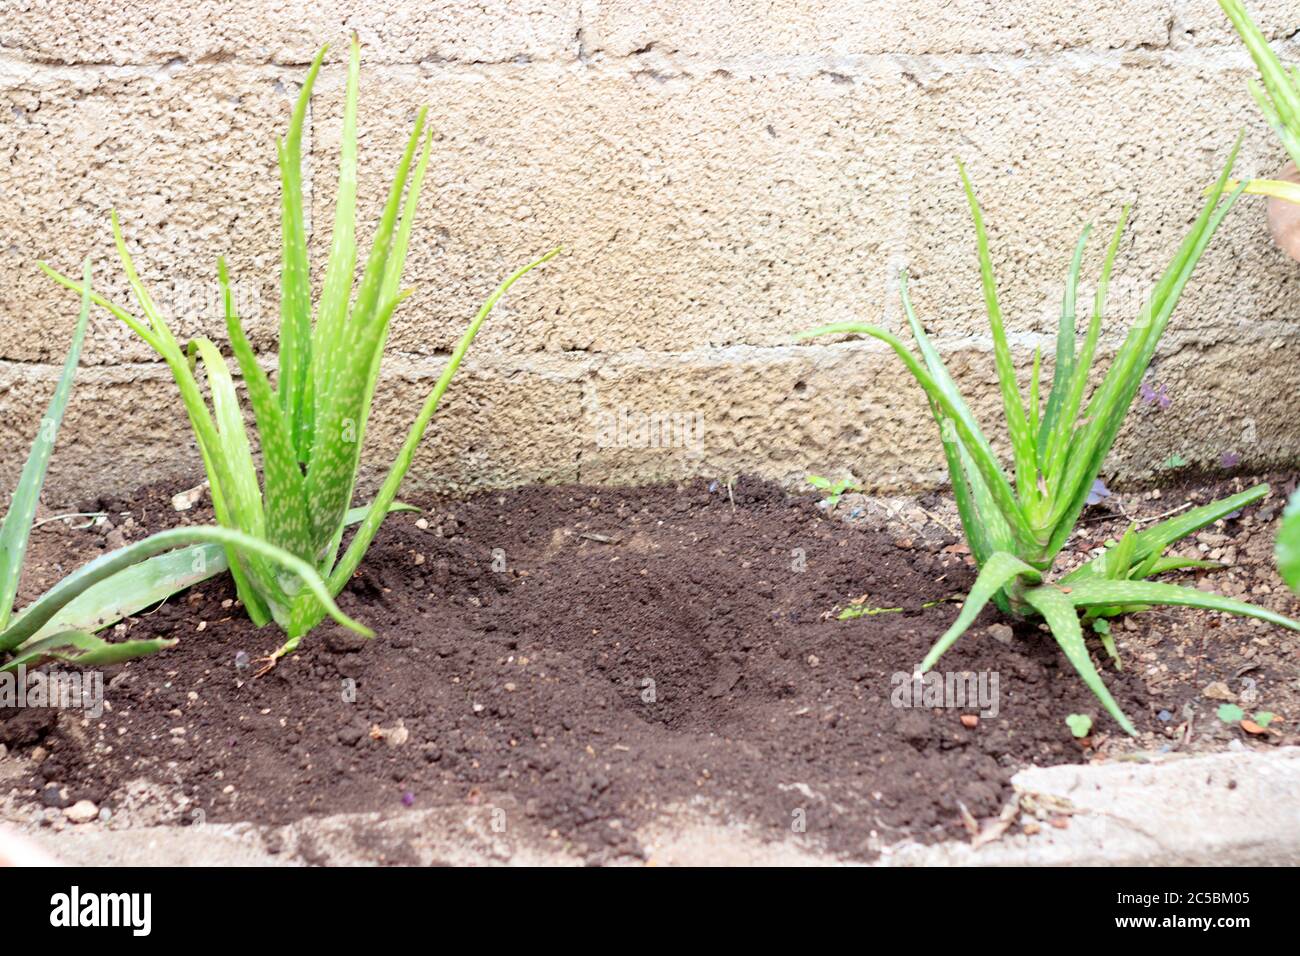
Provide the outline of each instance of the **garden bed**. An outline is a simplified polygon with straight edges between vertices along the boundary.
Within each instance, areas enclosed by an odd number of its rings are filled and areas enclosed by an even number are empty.
[[[451,501],[421,501],[425,514],[393,514],[339,604],[380,635],[369,643],[327,622],[267,676],[255,677],[256,663],[283,639],[277,629],[253,630],[223,575],[128,623],[126,634],[180,638],[176,649],[109,670],[102,718],[37,710],[0,712],[0,739],[28,768],[11,794],[9,813],[62,827],[64,807],[81,799],[118,813],[108,824],[226,822],[288,823],[310,815],[467,805],[499,812],[501,826],[524,820],[554,844],[596,862],[644,855],[638,829],[686,804],[776,839],[798,834],[824,852],[862,860],[903,839],[925,843],[966,836],[969,821],[996,817],[1010,794],[1009,778],[1022,767],[1132,756],[1145,750],[1221,750],[1233,739],[1258,748],[1293,742],[1300,705],[1294,636],[1261,622],[1172,607],[1133,617],[1114,629],[1125,670],[1101,669],[1115,697],[1142,733],[1136,741],[1119,734],[1048,635],[1031,622],[1008,629],[992,610],[940,661],[940,671],[997,674],[998,710],[894,706],[897,674],[908,674],[952,618],[974,575],[945,497],[891,502],[847,496],[833,512],[764,482],[744,480],[643,488],[527,487]],[[169,501],[178,488],[147,488],[128,500],[96,502],[81,510],[107,512],[112,528],[47,521],[33,533],[25,599],[108,547],[169,526],[209,520],[206,504],[178,514]],[[1206,576],[1207,587],[1293,615],[1298,605],[1272,570],[1271,543],[1281,498],[1295,478],[1273,475],[1274,494],[1262,507],[1208,529],[1179,547],[1226,559],[1232,567]],[[1098,546],[1133,518],[1151,517],[1246,486],[1245,478],[1215,485],[1117,495],[1088,511],[1066,553]],[[1244,707],[1280,714],[1270,733],[1256,738],[1217,720],[1218,682]],[[1090,748],[1073,740],[1063,718],[1074,712],[1095,716]],[[164,791],[169,799],[142,816],[140,793]],[[840,621],[847,606],[891,610]]]

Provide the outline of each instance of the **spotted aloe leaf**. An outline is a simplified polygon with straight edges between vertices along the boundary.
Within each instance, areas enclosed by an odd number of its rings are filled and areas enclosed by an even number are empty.
[[[1126,733],[1136,735],[1136,729],[1113,698],[1096,669],[1085,643],[1072,596],[1053,585],[1029,589],[1025,595],[1026,601],[1042,615],[1056,641],[1079,676]]]

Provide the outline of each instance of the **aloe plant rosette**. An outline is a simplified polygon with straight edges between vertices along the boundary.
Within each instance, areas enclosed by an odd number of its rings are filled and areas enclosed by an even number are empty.
[[[1149,579],[1166,571],[1213,566],[1206,562],[1165,554],[1171,543],[1267,495],[1268,486],[1260,485],[1138,532],[1132,527],[1103,554],[1053,581],[1050,572],[1071,534],[1182,293],[1209,241],[1244,187],[1224,196],[1236,149],[1201,212],[1128,333],[1100,384],[1084,400],[1098,347],[1111,275],[1127,215],[1126,208],[1109,243],[1082,344],[1076,332],[1076,307],[1082,259],[1091,226],[1085,229],[1074,251],[1063,296],[1050,392],[1041,400],[1041,354],[1035,353],[1027,401],[1022,397],[1000,307],[981,210],[963,166],[959,167],[975,229],[983,291],[1013,462],[1009,478],[913,310],[905,272],[900,278],[901,302],[920,357],[889,331],[873,324],[847,323],[820,328],[804,336],[852,333],[871,336],[891,346],[923,388],[939,428],[962,525],[980,572],[959,614],[920,664],[920,672],[929,671],[990,601],[1011,614],[1041,617],[1080,676],[1126,733],[1136,732],[1103,683],[1085,643],[1079,612],[1088,622],[1155,605],[1181,605],[1250,616],[1300,631],[1300,624],[1269,610],[1183,586]]]
[[[357,127],[360,51],[354,36],[348,65],[338,181],[330,249],[314,317],[301,174],[303,125],[325,49],[313,61],[297,101],[286,138],[278,144],[282,199],[282,244],[279,373],[274,385],[258,362],[236,314],[224,260],[218,263],[228,337],[251,403],[263,464],[260,484],[232,375],[217,345],[201,337],[182,348],[138,276],[115,215],[112,224],[119,255],[143,319],[99,296],[93,297],[158,352],[173,372],[202,456],[219,524],[282,548],[318,571],[332,596],[339,593],[357,569],[387,513],[398,506],[395,496],[440,400],[487,315],[515,281],[559,252],[558,248],[512,274],[486,300],[459,341],[419,411],[383,483],[341,556],[343,537],[356,487],[360,458],[390,322],[405,294],[399,286],[433,138],[426,130],[426,109],[420,111],[398,164],[358,287],[353,288],[358,258],[355,219],[357,183]],[[255,553],[227,555],[238,593],[256,626],[277,622],[289,637],[268,663],[289,652],[324,616],[320,598]],[[196,373],[200,363],[205,371],[212,407],[205,402]],[[69,279],[47,269],[55,279],[69,286]]]
[[[187,527],[161,532],[98,557],[62,580],[15,617],[14,604],[37,504],[69,397],[85,336],[91,303],[90,266],[84,265],[81,309],[64,367],[0,527],[0,672],[56,661],[88,666],[119,663],[173,646],[177,641],[153,638],[108,642],[94,633],[223,569],[222,549],[254,556],[298,578],[336,620],[364,635],[371,632],[339,611],[320,577],[311,566],[278,548],[236,530],[212,527]]]

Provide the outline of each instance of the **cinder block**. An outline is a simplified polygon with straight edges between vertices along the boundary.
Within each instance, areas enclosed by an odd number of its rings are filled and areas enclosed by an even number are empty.
[[[1176,43],[1190,43],[1200,46],[1227,44],[1240,45],[1240,40],[1217,0],[1180,0],[1174,6],[1174,34]],[[1300,11],[1292,0],[1245,0],[1247,9],[1253,21],[1270,41],[1283,41],[1293,36],[1300,27]]]
[[[623,483],[672,480],[688,475],[722,478],[741,473],[755,473],[794,485],[808,474],[853,475],[868,492],[927,489],[948,482],[936,428],[920,389],[894,354],[873,341],[779,349],[732,349],[701,356],[623,356],[609,361],[586,380],[581,478],[585,481]],[[1271,464],[1290,461],[1300,437],[1300,402],[1291,388],[1258,395],[1258,381],[1284,377],[1300,358],[1300,337],[1294,335],[1205,342],[1188,333],[1170,337],[1151,382],[1168,393],[1169,407],[1138,398],[1103,473],[1120,480],[1149,480],[1170,477],[1169,459],[1177,453],[1190,467],[1215,470],[1239,461]],[[962,345],[961,340],[937,343],[948,367],[990,442],[1009,461],[1001,399],[991,353],[987,348]],[[1023,346],[1013,350],[1019,368],[1028,369],[1031,353]],[[1108,368],[1114,352],[1106,348],[1098,367]],[[1027,396],[1027,372],[1021,394]],[[1043,379],[1050,382],[1050,362]]]
[[[60,362],[78,310],[77,294],[59,288],[35,267],[39,259],[79,278],[82,258],[91,257],[96,290],[125,306],[134,304],[112,240],[110,210],[116,208],[139,272],[180,337],[200,332],[224,339],[224,322],[216,276],[216,258],[225,254],[236,281],[236,294],[257,345],[267,344],[267,332],[278,326],[279,250],[279,186],[274,136],[287,124],[295,87],[287,71],[226,66],[172,70],[25,68],[0,81],[0,228],[4,274],[0,311],[0,359]],[[88,363],[152,360],[153,351],[109,314],[98,308],[83,359]]]
[[[740,473],[756,473],[793,484],[809,474],[853,474],[868,491],[933,485],[943,479],[943,454],[921,390],[910,381],[894,354],[873,341],[771,349],[733,349],[673,356],[622,356],[610,359],[587,381],[583,404],[585,421],[582,480],[620,483],[673,480],[689,474],[724,479]],[[968,349],[953,354],[951,367],[977,414],[992,423],[998,395],[987,354]]]
[[[1222,170],[1243,117],[1249,128],[1236,168],[1239,176],[1269,173],[1281,162],[1272,135],[1243,100],[1243,72],[1235,68],[1182,69],[1134,53],[1132,61],[1105,67],[1066,64],[1013,70],[966,70],[925,76],[914,116],[916,152],[902,165],[927,171],[926,187],[910,191],[907,254],[919,314],[932,331],[947,335],[981,334],[986,327],[973,228],[953,156],[964,159],[983,209],[1008,329],[1013,333],[1054,332],[1072,251],[1086,223],[1094,225],[1084,269],[1084,302],[1089,308],[1104,251],[1124,203],[1134,204],[1117,262],[1105,331],[1116,340],[1135,318],[1150,288],[1167,266],[1204,202],[1203,193]],[[1237,339],[1243,324],[1286,320],[1300,313],[1300,285],[1294,281],[1296,267],[1270,244],[1260,199],[1243,196],[1219,229],[1183,296],[1170,330],[1194,330],[1206,341]]]
[[[888,249],[900,241],[907,181],[897,165],[908,98],[901,76],[862,86],[824,76],[667,78],[621,70],[537,66],[486,71],[416,69],[363,71],[360,215],[376,221],[417,105],[429,103],[434,149],[404,283],[416,290],[395,321],[393,341],[406,352],[447,349],[500,277],[559,243],[564,254],[517,286],[480,338],[480,346],[495,352],[652,350],[681,351],[715,346],[785,344],[799,331],[875,309],[881,298]],[[332,70],[317,103],[314,265],[321,276],[328,251],[343,78]]]
[[[8,13],[0,24],[0,50],[35,61],[65,64],[159,64],[180,60],[191,63],[217,63],[232,59],[255,63],[298,64],[309,62],[321,45],[331,43],[334,60],[343,55],[349,34],[356,31],[373,62],[508,62],[555,58],[576,48],[578,9],[571,0],[489,0],[473,3],[445,0],[233,0],[193,3],[167,0],[11,0],[21,9]]]
[[[506,487],[534,481],[561,483],[577,481],[581,430],[581,387],[576,369],[561,361],[555,368],[494,361],[472,351],[450,385],[427,431],[404,485],[407,489],[444,492],[491,487]],[[362,489],[370,492],[383,481],[427,395],[443,369],[443,360],[389,355],[371,419]]]
[[[431,423],[404,484],[404,489],[449,492],[474,488],[507,486],[533,481],[565,482],[577,479],[581,432],[581,388],[576,371],[570,372],[564,362],[554,369],[484,363],[469,357],[462,366]],[[127,494],[152,481],[195,482],[203,478],[202,464],[169,370],[156,364],[81,369],[61,430],[42,498],[54,507],[75,506],[103,495]],[[366,441],[359,495],[371,494],[385,478],[430,388],[442,372],[443,360],[390,356],[381,375]],[[41,366],[0,363],[0,444],[17,452],[0,457],[0,497],[7,501],[54,386],[58,370]]]
[[[1158,47],[1168,42],[1173,0],[1108,0],[1084,6],[1041,0],[1012,4],[967,0],[940,3],[911,0],[845,0],[841,2],[807,2],[775,6],[764,0],[671,0],[647,3],[636,0],[594,0],[585,5],[584,34],[588,53],[625,57],[651,53],[668,56],[748,60],[767,57],[837,56],[886,53],[935,54],[1006,52],[1041,50]]]

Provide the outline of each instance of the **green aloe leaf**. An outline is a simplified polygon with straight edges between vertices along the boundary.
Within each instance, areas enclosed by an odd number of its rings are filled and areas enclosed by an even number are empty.
[[[179,642],[175,639],[137,639],[111,643],[88,632],[67,631],[25,644],[13,659],[0,666],[0,672],[13,671],[20,666],[31,668],[47,662],[56,661],[72,664],[79,667],[106,666],[149,655],[174,646]]]
[[[1103,576],[1112,579],[1119,580],[1128,578],[1132,567],[1137,540],[1135,526],[1130,524],[1118,544],[1109,554]]]
[[[1063,404],[1070,390],[1075,368],[1077,292],[1083,256],[1092,227],[1089,223],[1084,229],[1076,247],[1067,276],[1056,343],[1056,360],[1053,375],[1052,387],[1038,432],[1037,441],[1039,468],[1045,470],[1050,439],[1053,434]]]
[[[1019,391],[1018,381],[1006,336],[982,213],[964,165],[958,160],[958,166],[976,233],[977,246],[985,304],[993,339],[995,363],[997,369],[1005,416],[1016,465],[1016,486],[1022,501],[1036,494],[1037,457],[1032,434]]]
[[[193,375],[201,358],[205,370],[212,399],[212,409],[216,427],[218,446],[209,452],[224,463],[224,472],[229,477],[213,496],[214,503],[221,502],[222,508],[219,519],[241,531],[259,538],[266,537],[266,524],[257,476],[233,379],[225,362],[215,345],[206,339],[200,338],[190,342],[187,348],[190,370]],[[278,595],[277,578],[273,567],[256,555],[240,554],[232,550],[228,558],[236,573],[237,588],[248,587],[250,575],[257,583],[255,594],[274,596],[268,603],[283,605],[288,601]]]
[[[1259,484],[1235,495],[1189,510],[1137,533],[1130,564],[1148,563],[1140,577],[1148,577],[1157,573],[1153,569],[1168,546],[1209,525],[1264,498],[1269,492],[1268,484]],[[1108,556],[1104,554],[1091,560],[1063,577],[1062,581],[1066,583],[1091,577],[1100,572]],[[1182,565],[1189,568],[1196,565]]]
[[[243,376],[257,423],[263,458],[266,509],[265,532],[272,543],[314,563],[319,557],[313,550],[307,499],[306,483],[300,467],[290,419],[275,398],[268,379],[256,358],[235,312],[229,279],[224,260],[218,260],[218,271],[230,344]],[[260,514],[262,507],[260,495],[256,500],[250,495],[237,503],[237,513],[255,509]],[[218,372],[225,369],[219,355],[214,360]],[[249,533],[260,534],[262,529],[245,528]],[[241,431],[243,422],[240,416],[238,424]],[[255,477],[252,490],[256,492]]]
[[[96,631],[157,605],[171,596],[228,570],[227,550],[218,544],[198,544],[157,555],[130,566],[89,588],[67,604],[36,633],[23,649],[33,641],[47,638],[61,632]],[[348,526],[357,525],[369,513],[370,505],[350,509],[344,522]],[[393,502],[388,512],[420,512],[419,508],[404,502]]]
[[[1028,589],[1024,594],[1025,600],[1042,615],[1054,637],[1072,666],[1108,712],[1128,735],[1136,735],[1136,729],[1124,714],[1103,682],[1093,663],[1084,641],[1077,611],[1072,603],[1074,596],[1055,586],[1050,585]]]
[[[929,403],[933,417],[940,430],[940,435],[960,520],[973,554],[978,565],[982,566],[987,557],[996,550],[1011,548],[1010,544],[1004,543],[1000,547],[995,547],[976,498],[972,480],[966,469],[968,454],[956,435],[954,426],[932,399]],[[990,499],[989,504],[990,513],[1001,519]],[[1009,530],[1003,521],[1002,526],[1010,538]]]
[[[163,348],[161,342],[153,333],[146,323],[141,322],[131,314],[92,289],[90,296],[92,303],[107,310],[130,328],[143,340],[161,354]],[[83,284],[55,270],[43,261],[37,263],[39,269],[58,284],[81,295]]]
[[[1300,591],[1300,491],[1293,493],[1284,511],[1275,544],[1275,556],[1279,573],[1283,580],[1292,591]]]
[[[1216,570],[1225,566],[1221,563],[1216,561],[1182,557],[1176,556],[1159,556],[1148,564],[1144,563],[1134,574],[1134,578],[1149,578],[1156,577],[1162,574],[1180,570]]]
[[[205,401],[188,359],[138,275],[116,215],[113,211],[111,221],[118,255],[137,302],[146,316],[146,321],[129,320],[126,310],[109,304],[110,311],[138,332],[143,325],[148,329],[145,339],[167,363],[176,383],[193,430],[209,481],[216,518],[220,525],[247,533],[247,527],[257,527],[258,517],[241,511],[241,501],[231,493],[241,485],[235,464],[221,452],[223,443]],[[265,580],[253,583],[236,554],[230,564],[239,593],[254,624],[260,627],[270,621],[271,613],[261,589],[268,584]]]
[[[312,567],[291,554],[244,533],[217,527],[187,527],[164,531],[101,556],[63,579],[23,612],[7,630],[0,633],[0,651],[11,651],[28,641],[73,600],[93,586],[146,559],[165,552],[199,543],[213,543],[251,552],[283,566],[285,570],[299,577],[311,592],[337,622],[369,638],[374,633],[338,609],[324,583]]]
[[[1089,490],[1120,429],[1181,294],[1211,238],[1239,195],[1240,189],[1220,203],[1226,183],[1242,142],[1239,136],[1215,188],[1171,264],[1157,284],[1101,384],[1088,404],[1086,413],[1087,425],[1071,444],[1068,463],[1051,516],[1053,554],[1062,546],[1081,511]]]
[[[1116,670],[1122,671],[1123,667],[1109,622],[1104,619],[1093,619],[1091,623],[1094,631],[1098,636],[1107,654],[1114,663]]]
[[[319,414],[320,396],[329,392],[329,382],[332,378],[343,325],[346,320],[356,265],[355,210],[357,187],[357,113],[359,93],[360,55],[359,40],[354,33],[351,43],[340,149],[339,175],[335,203],[335,216],[330,250],[316,323],[313,331],[311,376],[307,388],[311,414],[309,434],[314,444],[314,423]]]
[[[910,297],[907,271],[903,270],[899,276],[899,291],[907,321],[935,387],[942,392],[954,414],[945,413],[944,407],[931,396],[928,402],[938,427],[961,520],[977,562],[980,566],[996,550],[1011,550],[1014,546],[1014,536],[987,484],[981,476],[970,451],[960,437],[954,417],[960,417],[965,431],[976,437],[977,445],[987,451],[987,457],[992,459],[992,452],[977,422],[915,313]],[[992,465],[998,467],[994,458]]]
[[[172,596],[227,569],[226,553],[220,545],[199,544],[160,554],[129,566],[103,581],[89,588],[68,603],[32,636],[31,640],[41,640],[63,632],[95,632],[124,618],[161,603]]]
[[[992,555],[980,570],[974,585],[969,593],[957,618],[929,651],[919,667],[920,672],[928,671],[951,646],[970,626],[987,603],[999,592],[1017,578],[1023,577],[1030,584],[1042,581],[1040,572],[1013,555],[1005,552],[999,552]]]
[[[388,260],[403,193],[415,152],[421,142],[427,110],[421,110],[395,175],[353,309],[344,329],[342,347],[335,353],[340,362],[324,393],[317,392],[318,410],[310,468],[306,477],[306,498],[311,504],[311,536],[315,547],[325,552],[334,540],[353,491],[353,481],[360,458],[359,430],[374,354],[398,301],[381,302]]]
[[[91,298],[91,264],[86,260],[83,265],[83,276],[81,308],[62,372],[21,474],[3,523],[0,527],[0,633],[10,621],[32,523],[59,428],[62,421],[79,361],[88,321]]]
[[[323,47],[312,62],[294,109],[287,138],[276,144],[281,177],[282,235],[281,298],[279,399],[300,461],[308,461],[309,450],[306,444],[307,419],[306,402],[308,373],[311,363],[311,281],[306,240],[301,172],[301,149],[303,130],[313,87],[327,49]]]
[[[1172,583],[1142,580],[1114,581],[1094,577],[1077,581],[1064,588],[1073,604],[1078,607],[1089,607],[1132,604],[1180,606],[1193,607],[1260,619],[1291,630],[1300,630],[1300,623],[1280,614],[1255,605]]]
[[[1091,372],[1107,302],[1110,279],[1130,210],[1130,206],[1124,205],[1106,252],[1083,345],[1072,364],[1069,382],[1064,384],[1064,397],[1047,439],[1048,446],[1044,455],[1050,494],[1054,498],[1059,494],[1061,480],[1070,449],[1070,443],[1079,425],[1078,418]]]

